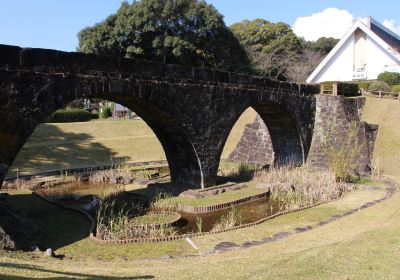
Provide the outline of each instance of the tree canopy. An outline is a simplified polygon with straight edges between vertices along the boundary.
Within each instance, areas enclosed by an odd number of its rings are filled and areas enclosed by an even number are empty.
[[[301,43],[288,24],[280,22],[276,23],[272,23],[263,19],[257,19],[252,21],[246,20],[232,25],[231,29],[249,53],[254,65],[262,74],[274,79],[285,79],[287,70],[290,65],[296,58],[301,49]]]
[[[244,49],[228,27],[227,28],[223,20],[223,16],[211,5],[199,0],[142,0],[131,4],[124,2],[117,12],[98,24],[81,30],[78,35],[79,41],[79,51],[83,52],[117,56],[142,58],[170,63],[189,65],[200,67],[210,67],[225,70],[245,71],[249,69],[250,62]]]
[[[338,42],[340,40],[330,37],[322,37],[315,41],[316,42],[311,41],[307,41],[300,37],[300,41],[303,49],[307,49],[313,51],[319,52],[323,55],[327,55],[334,47]]]
[[[394,72],[384,72],[378,75],[378,80],[386,83],[391,86],[395,85],[399,85],[400,83],[400,73]]]

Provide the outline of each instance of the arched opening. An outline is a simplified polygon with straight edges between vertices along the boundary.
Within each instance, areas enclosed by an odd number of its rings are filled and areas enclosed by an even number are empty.
[[[282,165],[290,162],[296,165],[302,164],[304,160],[303,146],[295,124],[288,112],[281,106],[273,102],[263,102],[249,107],[244,111],[236,121],[227,138],[222,152],[219,170],[220,175],[229,174],[230,163],[244,163],[252,165],[254,169],[274,165]],[[229,170],[224,172],[224,168]]]
[[[105,100],[87,99],[76,99],[60,110],[50,118],[37,126],[20,151],[9,169],[6,179],[44,173],[61,173],[67,170],[104,168],[126,164],[152,163],[167,164],[164,150],[159,140],[147,123],[133,112],[119,104]]]
[[[71,77],[56,76],[49,79],[45,77],[32,77],[28,74],[23,74],[10,78],[9,88],[5,87],[4,91],[19,91],[18,98],[15,102],[15,106],[22,104],[24,112],[17,108],[18,114],[14,112],[3,112],[11,121],[1,128],[1,134],[7,136],[1,138],[2,142],[0,148],[0,181],[2,181],[6,173],[20,150],[36,127],[57,110],[74,100],[81,98],[96,98],[106,100],[120,104],[135,112],[150,128],[154,132],[164,151],[169,165],[171,180],[175,183],[184,183],[188,186],[198,186],[202,184],[202,174],[197,156],[192,144],[183,127],[163,108],[165,104],[159,100],[150,100],[152,97],[135,96],[126,92],[121,93],[121,87],[109,85],[110,89],[104,91],[104,80],[81,80]],[[26,81],[31,81],[28,87]],[[16,116],[11,120],[9,116]],[[12,109],[13,105],[8,107]]]

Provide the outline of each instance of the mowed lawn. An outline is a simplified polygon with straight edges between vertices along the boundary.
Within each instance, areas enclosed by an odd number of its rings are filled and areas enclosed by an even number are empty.
[[[38,126],[18,155],[10,169],[7,177],[32,174],[48,171],[56,171],[65,169],[106,165],[125,160],[129,162],[137,162],[166,160],[162,146],[153,132],[143,120],[94,120],[96,121],[73,123],[45,123]],[[249,109],[242,115],[233,128],[224,149],[222,158],[227,158],[238,142],[243,132],[245,125],[254,121],[256,114],[254,110]]]

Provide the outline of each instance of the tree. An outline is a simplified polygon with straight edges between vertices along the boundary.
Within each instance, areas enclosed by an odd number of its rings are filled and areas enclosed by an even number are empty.
[[[198,67],[210,67],[225,70],[245,71],[250,69],[250,62],[244,49],[230,30],[226,26],[223,20],[223,16],[211,5],[199,0],[143,0],[130,4],[124,2],[117,12],[100,23],[82,30],[78,33],[79,43],[79,52],[92,53],[125,57],[134,57],[160,61],[167,63],[172,63],[197,66]]]
[[[297,60],[288,67],[287,74],[288,80],[296,82],[305,82],[307,78],[318,65],[322,60],[333,48],[339,40],[329,37],[320,37],[316,42],[311,41],[307,41],[303,38],[299,38],[301,46],[301,52],[298,56]]]
[[[378,75],[378,80],[386,83],[390,86],[396,85],[400,84],[400,73],[394,72],[384,72]]]
[[[297,57],[301,49],[300,42],[289,26],[285,23],[279,22],[275,24],[263,19],[257,19],[252,21],[246,20],[232,25],[231,29],[239,40],[245,47],[249,54],[255,67],[261,74],[274,79],[287,80],[287,70],[291,63],[297,60]]]
[[[326,55],[331,51],[338,42],[340,40],[330,37],[320,37],[317,41],[313,42],[314,41],[307,41],[303,38],[299,38],[303,50],[309,50],[313,51],[318,52],[325,56]]]
[[[315,51],[308,49],[304,49],[296,62],[295,62],[288,67],[287,74],[289,80],[293,82],[305,82],[306,80],[312,72],[318,65],[322,60],[324,56],[321,52]]]

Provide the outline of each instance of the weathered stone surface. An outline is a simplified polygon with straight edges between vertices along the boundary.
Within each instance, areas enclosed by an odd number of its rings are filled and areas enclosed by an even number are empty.
[[[318,168],[328,168],[330,163],[329,154],[329,150],[346,148],[349,153],[355,153],[353,160],[354,172],[360,174],[365,174],[371,172],[371,161],[373,149],[377,131],[377,126],[373,125],[369,125],[360,121],[360,118],[365,101],[365,98],[351,99],[340,96],[330,96],[318,95],[316,98],[316,110],[314,130],[312,141],[307,163]],[[350,134],[354,134],[349,144],[348,138]],[[326,149],[327,146],[331,148]]]
[[[233,161],[247,162],[253,164],[264,166],[264,165],[273,163],[274,159],[273,149],[271,140],[268,129],[264,122],[258,114],[256,118],[253,123],[246,125],[242,136],[234,151],[230,155],[228,160]]]
[[[7,171],[17,154],[35,128],[56,110],[78,98],[99,98],[122,104],[134,111],[151,127],[163,146],[169,165],[172,182],[193,186],[209,186],[214,185],[222,151],[231,129],[241,114],[249,107],[253,107],[267,125],[271,142],[275,163],[293,161],[300,164],[306,161],[313,137],[314,119],[319,127],[319,135],[323,135],[324,121],[329,120],[321,117],[316,108],[324,108],[335,118],[335,114],[329,106],[316,105],[316,95],[319,91],[319,86],[279,82],[260,77],[189,67],[157,63],[135,59],[126,59],[39,49],[24,49],[12,46],[0,45],[0,129],[0,182],[2,182]],[[263,132],[249,136],[250,141],[255,142]],[[257,155],[255,159],[260,162],[266,159],[265,152],[262,156]],[[344,102],[349,106],[349,111],[359,109],[352,104]],[[317,151],[320,147],[314,140],[313,151]],[[261,147],[265,149],[268,141],[264,141]],[[343,126],[349,120],[343,119]],[[320,161],[320,157],[315,157],[316,161]]]

